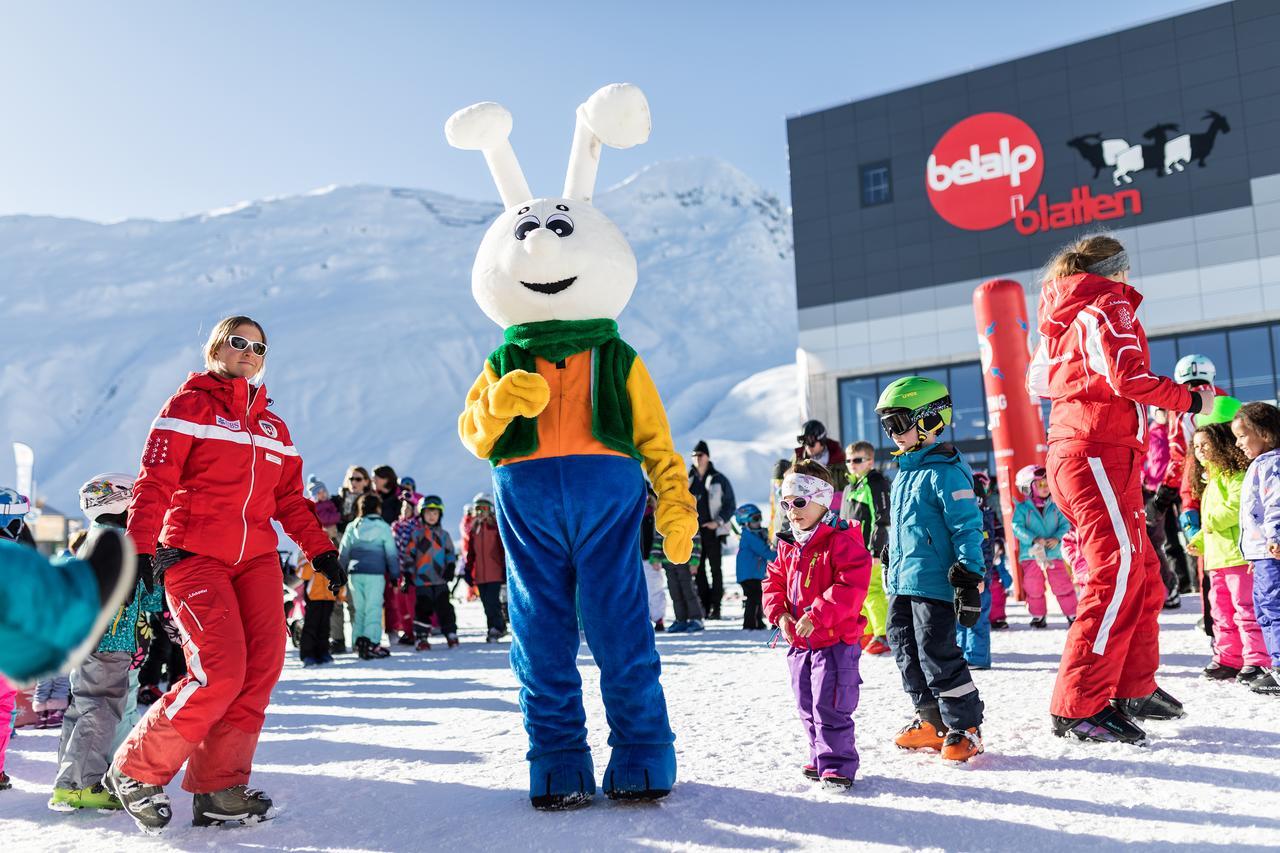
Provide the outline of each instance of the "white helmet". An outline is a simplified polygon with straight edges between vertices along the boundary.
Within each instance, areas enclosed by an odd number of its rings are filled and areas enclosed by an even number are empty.
[[[23,518],[30,510],[30,504],[29,499],[10,488],[0,488],[0,524],[4,524],[14,518]]]
[[[481,492],[476,494],[471,505],[481,504],[487,504],[492,507],[494,502],[490,494],[485,492]]]
[[[1207,383],[1213,385],[1216,380],[1216,367],[1210,358],[1200,354],[1190,354],[1183,357],[1177,362],[1174,373],[1174,378],[1177,383],[1184,384],[1194,381]]]
[[[101,473],[91,478],[79,488],[80,508],[91,521],[98,521],[101,516],[121,513],[126,511],[132,498],[135,477],[120,473]]]
[[[1047,473],[1044,466],[1036,465],[1026,465],[1017,472],[1015,479],[1015,486],[1025,495],[1030,495],[1033,483],[1037,480],[1046,477]]]

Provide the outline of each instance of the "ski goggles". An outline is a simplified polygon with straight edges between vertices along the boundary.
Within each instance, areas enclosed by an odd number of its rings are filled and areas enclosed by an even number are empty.
[[[914,412],[906,410],[896,410],[883,414],[880,418],[880,423],[887,436],[891,438],[896,434],[904,434],[915,428],[917,421]]]
[[[239,351],[249,350],[255,355],[264,358],[268,350],[268,345],[264,343],[255,341],[251,341],[241,336],[233,335],[227,338],[227,342],[234,350]]]

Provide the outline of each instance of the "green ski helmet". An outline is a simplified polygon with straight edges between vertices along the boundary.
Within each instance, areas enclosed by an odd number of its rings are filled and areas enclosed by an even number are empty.
[[[1240,400],[1231,396],[1216,396],[1212,409],[1207,413],[1201,413],[1194,416],[1194,421],[1197,428],[1216,423],[1230,423],[1238,412],[1242,404]]]
[[[927,433],[937,435],[952,422],[952,402],[947,387],[943,383],[922,376],[907,376],[895,380],[882,391],[876,406],[882,427],[890,438],[895,434],[902,434],[914,427],[918,430],[918,442],[908,449],[894,451],[893,456],[920,448]]]

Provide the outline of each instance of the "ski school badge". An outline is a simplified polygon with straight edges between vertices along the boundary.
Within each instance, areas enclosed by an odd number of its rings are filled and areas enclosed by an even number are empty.
[[[259,420],[259,427],[266,436],[270,438],[278,438],[278,430],[271,422],[264,420]]]

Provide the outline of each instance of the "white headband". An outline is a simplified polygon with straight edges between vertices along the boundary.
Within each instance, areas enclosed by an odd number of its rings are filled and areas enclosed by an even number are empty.
[[[834,486],[818,478],[803,474],[789,473],[783,479],[781,495],[785,496],[790,495],[804,497],[824,506],[830,508],[834,498]]]

